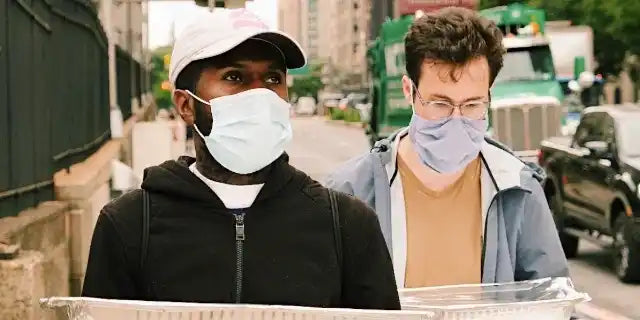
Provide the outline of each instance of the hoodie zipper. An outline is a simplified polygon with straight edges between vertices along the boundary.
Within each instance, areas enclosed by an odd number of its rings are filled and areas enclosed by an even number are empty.
[[[236,277],[235,300],[236,303],[240,303],[242,294],[243,270],[243,251],[245,236],[245,230],[244,219],[245,215],[244,211],[239,213],[234,213],[235,225],[236,254]]]

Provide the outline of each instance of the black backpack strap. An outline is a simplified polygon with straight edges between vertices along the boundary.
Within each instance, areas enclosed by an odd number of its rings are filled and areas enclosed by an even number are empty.
[[[144,271],[144,266],[147,255],[149,237],[150,203],[149,194],[143,189],[142,191],[143,197],[142,226],[142,232],[140,258],[140,269]]]
[[[141,288],[143,289],[144,295],[148,295],[148,285],[146,279],[144,267],[145,267],[145,261],[147,257],[149,237],[149,233],[150,209],[150,198],[149,194],[146,190],[142,189],[143,200],[142,223],[141,241],[140,260],[140,272]]]
[[[327,189],[329,194],[329,197],[331,208],[333,224],[334,238],[339,267],[342,269],[343,265],[343,252],[341,230],[340,219],[340,215],[339,211],[335,192],[331,189]]]

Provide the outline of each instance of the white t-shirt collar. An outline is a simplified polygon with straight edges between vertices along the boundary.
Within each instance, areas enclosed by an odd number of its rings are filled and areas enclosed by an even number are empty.
[[[234,185],[226,184],[214,181],[206,177],[198,171],[194,163],[189,166],[190,171],[206,184],[222,201],[226,208],[231,209],[240,209],[249,208],[255,201],[264,184],[248,185]]]

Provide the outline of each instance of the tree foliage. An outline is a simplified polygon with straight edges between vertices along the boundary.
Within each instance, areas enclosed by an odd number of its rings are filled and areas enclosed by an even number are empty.
[[[556,20],[571,20],[573,25],[587,25],[592,27],[594,35],[594,54],[598,65],[596,72],[606,75],[617,75],[625,65],[625,60],[628,54],[636,55],[640,54],[640,18],[640,1],[635,0],[529,0],[525,2],[529,5],[546,10],[547,21]],[[501,0],[480,0],[480,9],[523,1]]]
[[[168,80],[168,71],[165,67],[164,57],[172,52],[170,47],[162,47],[153,51],[151,58],[152,68],[150,77],[153,92],[158,108],[169,108],[172,106],[171,91],[162,88],[162,83]]]
[[[479,3],[479,9],[484,9],[499,6],[507,5],[512,3],[521,2],[523,1],[511,0],[480,0]]]
[[[293,82],[289,90],[289,94],[291,98],[297,98],[305,96],[313,97],[317,100],[318,91],[322,89],[324,85],[323,84],[319,76],[309,76],[294,78]]]

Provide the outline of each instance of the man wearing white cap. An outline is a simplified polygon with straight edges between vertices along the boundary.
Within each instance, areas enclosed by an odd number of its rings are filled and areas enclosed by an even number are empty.
[[[93,238],[83,291],[84,296],[118,299],[231,303],[248,303],[377,309],[399,309],[399,304],[392,264],[375,213],[359,200],[341,193],[330,192],[305,174],[290,166],[284,148],[292,138],[285,70],[304,66],[306,59],[298,44],[285,34],[270,30],[256,17],[244,9],[236,10],[217,10],[194,22],[175,42],[170,69],[170,80],[174,85],[173,101],[183,120],[194,129],[196,158],[183,157],[146,170],[142,189],[128,193],[104,207],[98,219]]]

